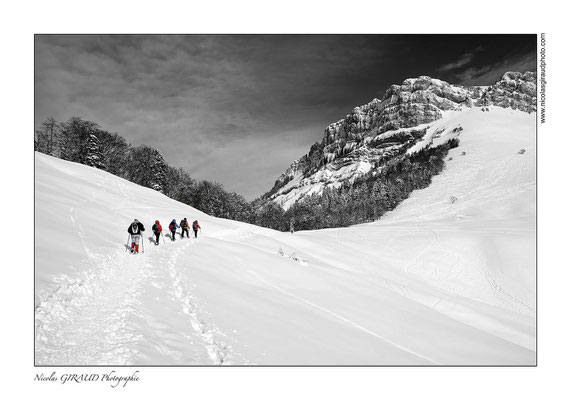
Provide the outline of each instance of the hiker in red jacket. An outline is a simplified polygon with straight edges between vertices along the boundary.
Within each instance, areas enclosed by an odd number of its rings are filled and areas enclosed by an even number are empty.
[[[201,229],[200,225],[199,225],[197,220],[196,219],[193,223],[192,227],[194,232],[195,238],[197,238],[197,233],[198,229]]]
[[[162,232],[162,227],[160,224],[159,220],[156,220],[154,226],[153,224],[152,229],[156,237],[155,244],[156,245],[160,244],[159,243],[159,239]]]
[[[181,232],[181,238],[185,238],[184,237],[185,232],[188,239],[189,237],[189,233],[188,228],[189,230],[189,225],[186,217],[180,222]]]

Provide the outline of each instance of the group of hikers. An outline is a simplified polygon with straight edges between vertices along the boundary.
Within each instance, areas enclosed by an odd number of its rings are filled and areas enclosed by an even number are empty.
[[[139,245],[141,241],[143,231],[145,231],[144,225],[135,218],[128,228],[128,232],[130,235],[131,246],[126,245],[132,253],[139,253]],[[176,241],[175,236],[177,228],[181,228],[181,236],[183,239],[186,232],[186,237],[189,238],[189,230],[190,226],[186,218],[183,218],[178,225],[175,219],[172,220],[169,225],[170,234],[171,241]],[[158,219],[151,228],[155,236],[154,244],[159,246],[159,240],[162,234],[162,227]],[[197,220],[192,223],[192,228],[194,232],[194,237],[197,238],[197,232],[201,228]]]

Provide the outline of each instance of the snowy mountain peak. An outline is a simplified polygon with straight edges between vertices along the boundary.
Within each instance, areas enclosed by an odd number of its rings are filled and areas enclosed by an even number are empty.
[[[474,107],[496,106],[515,109],[529,113],[536,111],[536,74],[532,72],[506,72],[495,85],[464,87],[426,76],[405,79],[400,85],[392,84],[381,99],[375,98],[368,103],[354,108],[347,116],[325,127],[323,140],[312,145],[308,153],[294,162],[276,181],[272,189],[264,195],[263,199],[275,201],[287,209],[295,202],[307,195],[320,192],[327,186],[339,187],[345,180],[351,180],[378,167],[412,147],[418,150],[417,142],[429,144],[428,136],[436,133],[428,130],[434,122],[440,120],[448,112],[457,112]]]
[[[515,72],[509,71],[502,76],[501,80],[486,89],[482,95],[479,104],[484,105],[496,105],[505,108],[511,108],[530,113],[536,111],[536,92],[537,84],[536,86],[537,77],[535,72]]]

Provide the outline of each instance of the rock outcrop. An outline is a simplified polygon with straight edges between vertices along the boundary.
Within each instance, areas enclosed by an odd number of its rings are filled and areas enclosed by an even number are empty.
[[[506,72],[501,79],[493,85],[487,87],[483,86],[464,87],[426,76],[406,79],[401,85],[392,85],[380,100],[376,98],[364,105],[355,108],[344,118],[325,127],[323,140],[312,145],[308,153],[293,163],[276,181],[273,188],[261,198],[274,200],[284,205],[284,199],[278,198],[285,193],[304,186],[336,184],[346,179],[354,179],[358,174],[376,167],[411,147],[424,136],[429,124],[441,118],[444,112],[464,109],[477,106],[482,107],[496,106],[515,109],[525,112],[536,112],[536,72]],[[304,194],[312,190],[304,190]]]
[[[502,79],[491,86],[484,92],[479,100],[478,105],[494,105],[502,107],[515,109],[526,112],[536,112],[536,104],[537,100],[536,85],[537,77],[535,72],[507,72],[503,75]]]

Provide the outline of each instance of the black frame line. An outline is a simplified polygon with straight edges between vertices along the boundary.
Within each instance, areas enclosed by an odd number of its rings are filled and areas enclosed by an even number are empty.
[[[514,365],[510,364],[500,365],[476,365],[462,364],[428,365],[402,364],[394,365],[390,364],[368,365],[354,364],[350,365],[344,364],[310,364],[293,365],[288,364],[254,365],[170,365],[152,364],[116,365],[112,364],[98,365],[76,365],[72,364],[54,365],[40,365],[36,364],[35,333],[35,304],[36,282],[35,278],[36,266],[36,238],[35,234],[36,220],[36,204],[35,191],[36,173],[35,150],[32,154],[34,158],[34,208],[33,212],[34,218],[34,280],[32,297],[34,306],[33,325],[34,338],[33,347],[34,360],[33,364],[35,368],[159,368],[271,368],[276,367],[333,368],[338,367],[387,368],[397,367],[402,368],[474,368],[503,368],[507,367],[518,368],[529,368],[538,367],[539,354],[538,349],[538,314],[538,279],[538,194],[538,139],[537,84],[538,80],[536,76],[536,102],[535,143],[536,147],[535,156],[535,273],[536,280],[535,307],[535,364],[525,365]],[[418,33],[381,34],[361,33],[322,33],[318,34],[304,33],[277,33],[255,33],[195,34],[175,34],[171,33],[163,34],[159,33],[145,34],[141,33],[131,34],[104,33],[60,34],[51,33],[47,34],[34,33],[34,74],[35,76],[36,36],[165,36],[228,36],[232,35],[249,36],[258,36],[262,35],[275,36],[300,36],[305,35],[318,36],[345,35],[349,36],[358,35],[379,35],[383,36],[400,35],[412,36],[435,35],[506,35],[531,34],[527,32],[513,33],[508,34],[504,33]],[[534,33],[536,37],[536,55],[538,55],[540,34]],[[34,81],[34,100],[36,96],[36,86]],[[539,56],[536,60],[536,67],[539,62]],[[34,115],[35,113],[36,105],[34,101]]]

